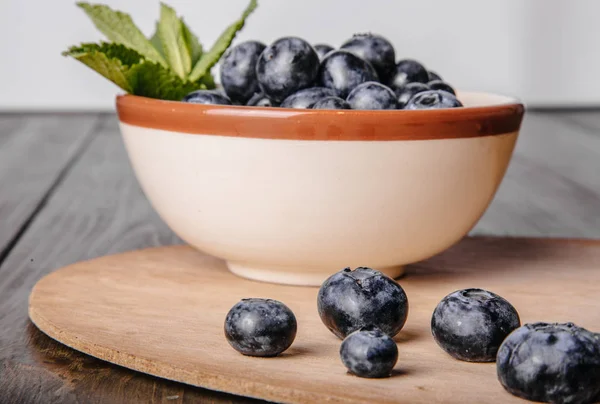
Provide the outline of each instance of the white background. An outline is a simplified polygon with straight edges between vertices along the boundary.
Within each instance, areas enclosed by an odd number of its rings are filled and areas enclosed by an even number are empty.
[[[596,21],[600,15],[600,0],[511,0],[495,1],[473,0],[260,0],[260,5],[237,40],[259,39],[267,43],[281,36],[296,35],[313,42],[328,42],[337,46],[355,32],[372,31],[388,37],[395,45],[398,59],[408,57],[419,59],[460,89],[490,91],[518,96],[531,106],[600,105],[600,24]],[[120,90],[78,62],[60,56],[60,52],[70,45],[85,41],[96,41],[102,38],[82,11],[70,0],[0,0],[0,110],[68,110],[113,109],[114,97]],[[207,49],[224,27],[238,17],[248,0],[167,0],[187,21]],[[158,0],[98,0],[130,14],[145,33],[151,34],[159,11]]]

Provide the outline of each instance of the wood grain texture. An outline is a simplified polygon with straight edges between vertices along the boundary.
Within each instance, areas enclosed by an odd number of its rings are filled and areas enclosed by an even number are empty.
[[[210,402],[227,403],[232,401],[232,397],[213,392],[167,382],[117,367],[71,350],[45,336],[32,326],[27,317],[27,297],[32,287],[40,277],[62,265],[112,252],[120,252],[155,245],[179,243],[178,239],[157,217],[142,194],[131,172],[113,116],[104,118],[92,143],[66,176],[57,191],[52,194],[44,208],[35,218],[21,240],[12,250],[0,269],[0,404],[93,403],[189,403],[204,400]]]
[[[42,279],[32,291],[29,308],[30,319],[44,332],[67,345],[102,359],[146,373],[198,386],[285,403],[329,402],[334,403],[454,403],[477,402],[484,396],[486,403],[523,402],[507,394],[497,381],[495,363],[473,364],[453,360],[437,346],[430,333],[431,313],[445,295],[461,288],[480,287],[496,292],[514,304],[524,323],[539,321],[571,321],[592,330],[600,330],[600,312],[595,310],[600,279],[600,242],[550,242],[533,239],[467,239],[445,253],[408,269],[408,275],[399,282],[405,288],[411,308],[406,326],[398,336],[400,358],[391,379],[363,379],[348,375],[339,358],[340,340],[333,336],[320,321],[316,307],[317,288],[298,287],[260,283],[239,278],[227,271],[225,263],[186,246],[163,247],[104,257],[63,268]],[[285,302],[294,312],[298,321],[297,337],[291,348],[278,358],[256,358],[243,356],[230,347],[223,334],[223,321],[229,309],[243,297],[273,298]],[[569,304],[565,305],[557,296],[569,297]],[[569,282],[569,292],[565,291],[565,280]]]
[[[587,110],[567,112],[561,112],[552,115],[563,119],[569,123],[580,129],[580,131],[589,135],[598,137],[600,134],[600,109],[595,109],[593,110]]]
[[[600,136],[593,136],[551,114],[530,114],[525,117],[522,130],[516,146],[514,154],[504,179],[490,207],[471,234],[488,234],[518,236],[539,236],[600,238],[600,165]]]
[[[33,117],[21,114],[1,114],[0,119],[0,264],[2,261],[11,243],[56,185],[65,169],[82,151],[94,133],[93,129],[99,118],[98,114],[65,115],[61,116],[51,115],[37,115]]]
[[[102,121],[98,136],[57,186],[0,268],[0,403],[132,403],[245,402],[243,398],[172,383],[108,364],[65,347],[42,334],[27,320],[27,296],[37,280],[54,269],[85,259],[139,248],[180,242],[155,214],[142,194],[131,172],[114,117],[108,115]],[[594,133],[587,132],[567,119],[571,114],[527,114],[509,172],[488,212],[473,231],[478,234],[578,237],[600,237],[600,228],[595,221],[600,215],[600,209],[594,195],[600,191],[595,182],[600,171],[600,149],[593,141]],[[53,115],[24,115],[0,124],[0,131],[23,134],[22,127],[41,128]],[[14,136],[0,136],[0,154],[26,156],[28,148],[14,147]],[[0,200],[11,195],[5,189],[17,189],[18,176],[1,171]],[[24,166],[35,164],[46,166],[62,152],[61,148],[53,154],[37,153],[37,162],[24,157],[17,160]],[[81,118],[77,114],[52,118],[58,128],[70,127]],[[0,208],[0,233],[7,230],[7,210]],[[486,259],[504,261],[504,257],[491,254]],[[11,169],[17,173],[26,169],[18,164]],[[37,182],[31,181],[33,191]]]

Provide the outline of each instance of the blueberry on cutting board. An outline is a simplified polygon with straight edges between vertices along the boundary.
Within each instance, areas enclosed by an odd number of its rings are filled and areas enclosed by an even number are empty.
[[[408,313],[408,299],[402,287],[396,282],[382,273],[373,269],[365,267],[360,267],[353,270],[347,268],[329,277],[322,285],[318,293],[317,301],[320,318],[329,330],[341,339],[353,332],[368,326],[377,327],[392,338],[404,327]]]
[[[249,356],[270,357],[278,355],[290,347],[295,338],[297,330],[297,322],[294,314],[286,305],[276,300],[256,298],[243,299],[231,308],[226,317],[224,328],[226,338],[232,347],[239,352]]]
[[[431,329],[434,339],[440,347],[455,359],[473,362],[490,362],[495,360],[498,349],[506,337],[514,330],[520,326],[520,319],[516,310],[508,301],[494,293],[485,290],[472,288],[456,291],[443,298],[435,309],[431,321]]]
[[[499,380],[505,389],[514,395],[528,400],[555,403],[592,403],[600,400],[600,334],[596,334],[570,323],[534,323],[522,326],[509,335],[500,347],[497,357],[497,372]]]
[[[340,356],[343,363],[350,373],[360,377],[371,378],[376,378],[389,377],[398,359],[398,351],[397,346],[393,339],[376,327],[365,327],[348,335],[341,344],[340,351]]]

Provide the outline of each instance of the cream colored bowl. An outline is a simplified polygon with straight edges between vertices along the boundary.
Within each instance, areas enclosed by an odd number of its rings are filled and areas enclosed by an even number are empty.
[[[144,192],[157,212],[173,231],[193,247],[226,260],[230,270],[241,276],[262,281],[302,285],[318,285],[331,274],[345,267],[370,266],[395,277],[401,275],[403,265],[425,259],[446,249],[467,234],[488,207],[504,175],[516,141],[523,114],[523,106],[515,100],[490,94],[463,93],[459,95],[466,108],[428,111],[326,111],[186,104],[126,95],[117,98],[121,129],[132,166]]]

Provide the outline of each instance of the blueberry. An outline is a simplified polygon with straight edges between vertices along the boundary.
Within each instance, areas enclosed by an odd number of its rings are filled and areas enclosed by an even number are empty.
[[[397,346],[393,339],[376,327],[365,327],[352,333],[345,338],[340,347],[340,356],[343,363],[350,372],[356,376],[368,378],[376,378],[389,377],[398,359],[398,351]]]
[[[453,108],[458,107],[462,107],[462,103],[452,94],[442,90],[430,90],[418,93],[411,98],[404,108],[408,110],[431,109]]]
[[[277,300],[255,298],[243,299],[231,308],[226,317],[224,329],[227,340],[234,349],[245,355],[267,357],[276,356],[290,347],[296,335],[297,327],[296,319],[292,311],[285,305]]]
[[[319,72],[318,79],[321,85],[335,90],[339,97],[344,98],[358,85],[368,81],[377,81],[378,77],[376,72],[370,64],[361,58],[350,52],[343,50],[336,50],[331,52],[322,60]]]
[[[257,41],[247,41],[228,49],[222,57],[220,65],[220,71],[221,83],[227,95],[232,101],[244,104],[258,91],[258,83],[256,75],[256,64],[260,55],[267,46]]]
[[[262,93],[255,93],[246,104],[248,106],[271,107],[276,107],[280,105],[276,102],[270,99],[265,95]]]
[[[456,93],[453,87],[452,87],[447,83],[440,80],[434,80],[427,83],[431,90],[442,90],[450,93],[454,95],[456,95]]]
[[[499,349],[497,357],[497,372],[499,380],[507,391],[519,397],[534,401],[557,403],[590,403],[600,400],[600,334],[596,334],[570,323],[535,323],[524,325],[509,335]]]
[[[313,88],[304,89],[297,92],[291,95],[284,100],[281,104],[281,108],[297,108],[302,109],[311,108],[314,103],[326,97],[334,96],[335,92],[329,88],[321,87],[311,87]]]
[[[213,104],[230,105],[232,104],[228,97],[216,90],[197,90],[186,95],[182,100],[184,102],[200,104]]]
[[[395,93],[389,88],[377,82],[366,82],[354,88],[347,98],[348,103],[352,109],[369,110],[397,109],[398,105],[397,99]]]
[[[441,80],[443,80],[441,76],[435,72],[430,70],[429,72],[428,70],[428,81]]]
[[[318,55],[320,60],[322,60],[328,52],[335,50],[332,46],[325,44],[317,44],[313,46]]]
[[[360,57],[371,64],[376,71],[381,82],[386,84],[392,79],[395,72],[395,52],[392,44],[386,39],[381,36],[368,33],[363,34],[356,34],[350,39],[343,44],[340,48],[351,52]]]
[[[431,90],[426,84],[414,82],[415,83],[410,83],[404,86],[399,88],[395,91],[397,96],[398,103],[398,107],[401,109],[405,107],[408,102],[415,94],[426,91]]]
[[[425,83],[429,82],[429,76],[428,72],[422,64],[412,59],[400,60],[396,65],[396,71],[390,83],[391,86],[394,90],[412,82],[416,82]]]
[[[312,85],[317,75],[319,67],[319,58],[315,50],[308,42],[296,37],[284,37],[276,41],[264,50],[258,59],[256,70],[259,86],[268,97],[279,102],[297,91]]]
[[[520,318],[515,308],[503,298],[489,291],[474,288],[456,291],[445,297],[438,305],[434,311],[431,322],[431,328],[433,336],[438,345],[455,359],[473,362],[489,362],[495,360],[498,349],[505,338],[515,329],[520,326]]]
[[[349,104],[344,100],[338,97],[333,96],[329,97],[326,97],[316,102],[312,107],[312,109],[327,109],[331,110],[342,109],[350,109]]]
[[[380,328],[383,332],[392,337],[398,333],[404,325],[408,314],[408,302],[406,294],[399,284],[379,271],[365,267],[359,267],[353,271],[348,267],[334,274],[323,283],[318,293],[317,301],[320,318],[330,331],[342,340],[349,334],[366,326],[372,326]]]

